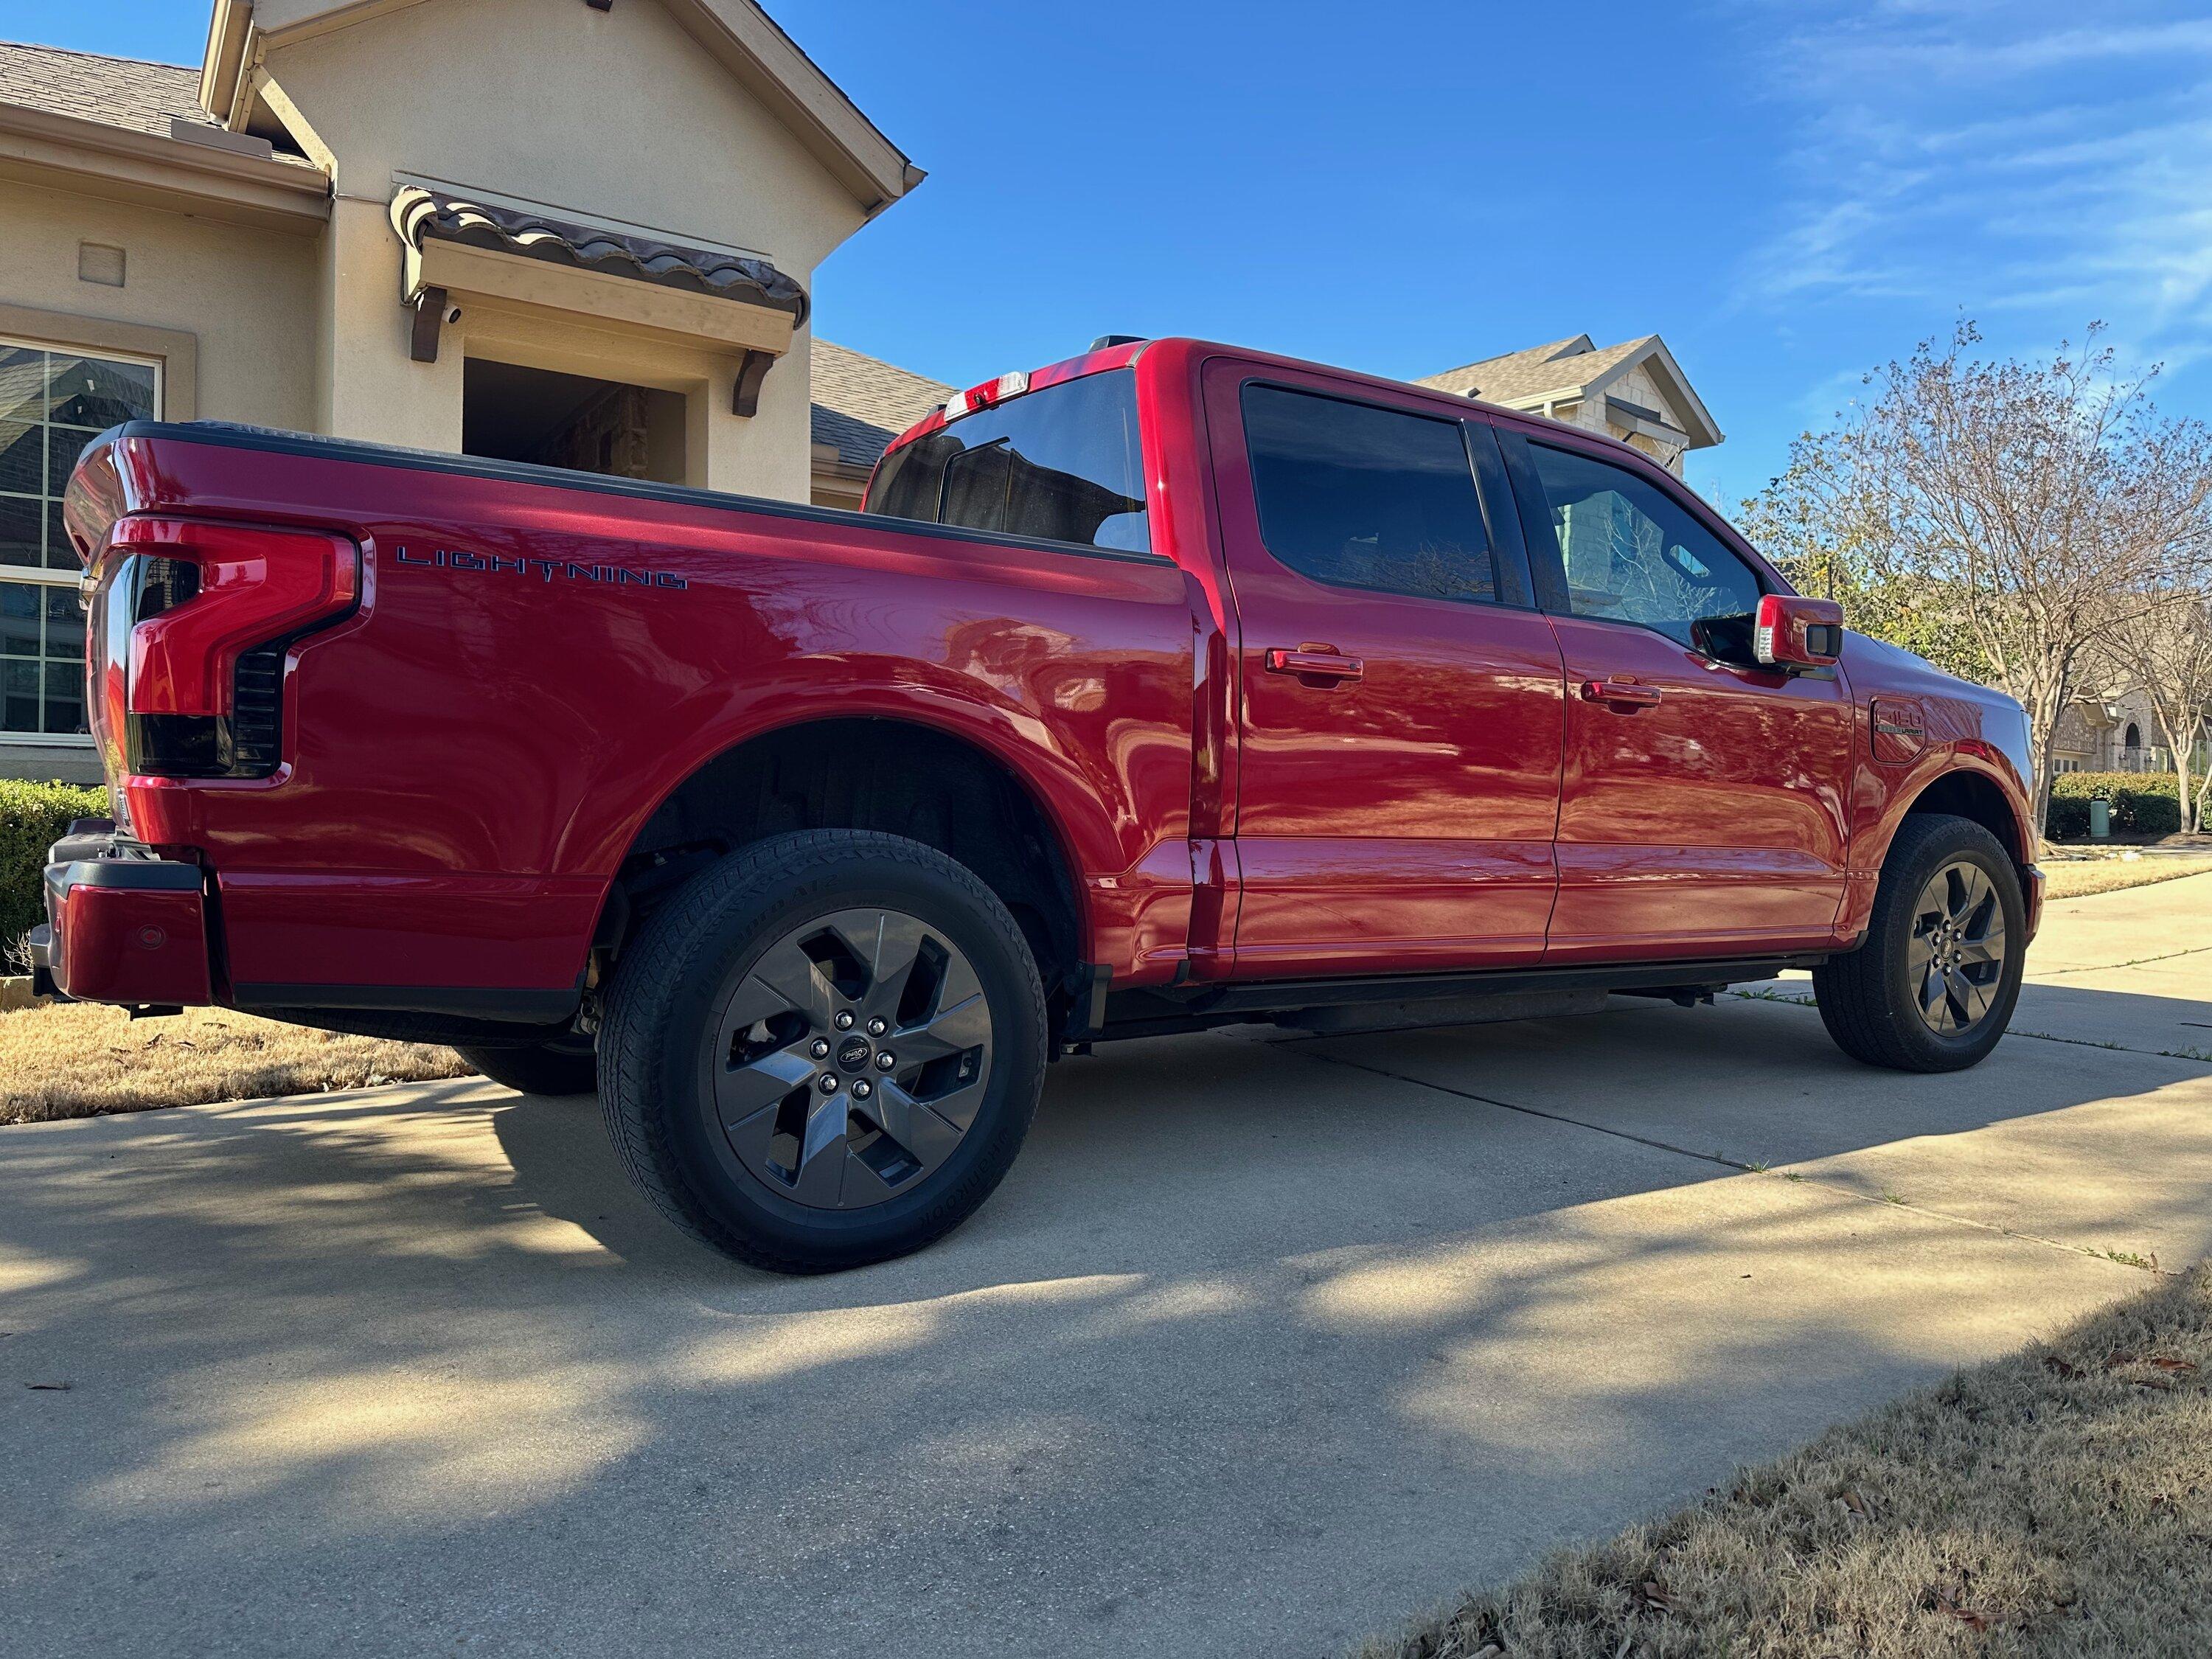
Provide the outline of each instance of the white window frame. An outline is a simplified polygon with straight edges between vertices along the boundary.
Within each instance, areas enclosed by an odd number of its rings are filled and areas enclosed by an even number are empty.
[[[0,334],[0,349],[18,349],[109,361],[151,368],[154,377],[154,418],[161,418],[166,398],[166,364],[161,358],[129,351],[85,346],[44,339]],[[0,744],[82,750],[94,747],[94,739],[88,734],[31,732],[0,729]],[[76,588],[81,572],[8,565],[0,567],[0,581]],[[42,490],[35,498],[42,503],[59,499]]]

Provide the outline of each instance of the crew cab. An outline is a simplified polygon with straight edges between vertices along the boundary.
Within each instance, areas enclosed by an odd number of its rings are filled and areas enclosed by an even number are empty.
[[[619,1158],[672,1220],[735,1257],[784,1272],[838,1268],[914,1249],[972,1213],[1015,1157],[1053,1059],[1101,1041],[1261,1021],[1328,1033],[1567,1012],[1625,992],[1693,1004],[1729,985],[1809,967],[1828,1031],[1861,1061],[1933,1072],[1979,1060],[2009,1019],[2039,907],[2026,720],[2014,702],[1844,629],[1836,605],[1802,596],[1684,484],[1636,450],[1556,423],[1368,375],[1187,339],[1122,342],[962,392],[890,446],[860,514],[220,424],[127,423],[86,452],[64,503],[91,615],[91,705],[114,806],[55,847],[33,954],[48,989],[151,1010],[214,1002],[308,1025],[455,1043],[494,1079],[537,1091],[598,1090]]]

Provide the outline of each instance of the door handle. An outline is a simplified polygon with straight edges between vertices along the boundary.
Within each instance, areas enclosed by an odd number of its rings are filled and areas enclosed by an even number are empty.
[[[1580,694],[1583,700],[1626,709],[1656,707],[1662,702],[1662,693],[1659,688],[1629,682],[1590,680],[1581,684]]]
[[[1267,672],[1332,680],[1357,681],[1364,676],[1364,660],[1329,651],[1295,650],[1274,647],[1265,653]]]

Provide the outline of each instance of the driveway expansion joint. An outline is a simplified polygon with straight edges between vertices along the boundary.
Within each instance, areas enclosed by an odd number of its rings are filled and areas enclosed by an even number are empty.
[[[2130,1272],[2147,1272],[2162,1277],[2175,1277],[2175,1271],[2152,1265],[2120,1261],[2109,1251],[2008,1228],[1923,1206],[1899,1197],[1869,1194],[1838,1182],[1772,1167],[1757,1167],[1715,1152],[1702,1152],[1547,1109],[1503,1100],[1341,1056],[1316,1052],[1306,1045],[1334,1040],[1327,1037],[1301,1037],[1275,1042],[1271,1046],[1301,1053],[1304,1058],[1356,1070],[1473,1102],[1602,1134],[1749,1176],[1769,1177],[1814,1188],[1884,1210],[1898,1210],[2002,1237],[2022,1241],[2113,1265]]]

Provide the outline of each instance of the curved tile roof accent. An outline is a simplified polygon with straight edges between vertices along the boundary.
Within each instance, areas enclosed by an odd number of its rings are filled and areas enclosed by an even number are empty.
[[[763,258],[713,250],[691,248],[410,185],[396,192],[390,209],[392,225],[410,248],[419,253],[425,240],[435,239],[619,276],[788,313],[796,326],[805,322],[810,304],[803,286]]]

